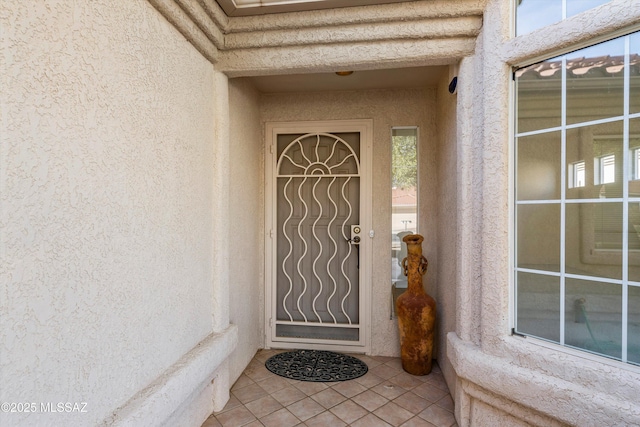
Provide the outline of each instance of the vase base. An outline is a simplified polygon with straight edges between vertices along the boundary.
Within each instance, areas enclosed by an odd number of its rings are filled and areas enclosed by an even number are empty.
[[[402,367],[404,371],[412,375],[418,376],[422,376],[430,374],[432,370],[432,363],[425,364],[424,362],[408,362],[402,361]]]

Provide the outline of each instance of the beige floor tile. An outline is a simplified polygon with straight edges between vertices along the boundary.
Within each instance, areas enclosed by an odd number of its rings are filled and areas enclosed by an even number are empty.
[[[289,386],[276,392],[271,395],[271,396],[284,406],[287,406],[293,403],[303,399],[307,396],[302,392],[293,386]]]
[[[407,373],[403,372],[387,380],[392,383],[400,386],[408,390],[421,385],[425,383],[418,378],[421,378]]]
[[[268,393],[273,393],[286,387],[290,385],[290,384],[286,379],[282,377],[275,376],[273,377],[269,377],[256,383],[261,387]]]
[[[330,409],[332,413],[348,424],[350,424],[369,413],[368,411],[351,400],[348,400]]]
[[[443,374],[433,373],[428,376],[427,382],[428,382],[441,389],[447,392],[448,393],[449,392],[448,387],[445,380]]]
[[[370,356],[374,359],[382,363],[385,363],[390,361],[394,359],[398,359],[399,358],[384,356]]]
[[[282,408],[283,406],[271,396],[268,395],[261,398],[248,403],[245,406],[250,412],[254,414],[258,419],[263,417]]]
[[[386,381],[371,388],[375,392],[390,400],[392,400],[403,394],[407,392],[407,390],[401,387]]]
[[[242,374],[234,384],[231,389],[233,391],[241,388],[255,383],[253,380],[244,374]]]
[[[353,401],[366,409],[370,412],[374,411],[385,404],[390,400],[370,390],[368,390],[352,398]]]
[[[389,402],[373,412],[375,415],[388,423],[394,426],[398,426],[403,423],[407,421],[415,415],[407,410],[392,402]]]
[[[367,388],[370,388],[384,381],[384,379],[370,372],[368,372],[368,373],[361,377],[355,379],[354,382],[355,381]]]
[[[332,389],[338,392],[344,396],[350,398],[359,394],[367,390],[364,386],[354,381],[344,381],[332,387]]]
[[[352,354],[351,356],[355,357],[367,364],[368,369],[371,369],[383,363],[381,362],[380,362],[369,356],[364,355],[360,354]]]
[[[232,393],[229,400],[225,406],[221,411],[214,413],[215,414],[221,413],[227,411],[236,407],[242,405],[242,404]]]
[[[353,427],[390,427],[392,426],[374,415],[370,413],[356,421],[349,426]]]
[[[284,350],[260,350],[233,386],[229,401],[222,411],[214,413],[203,423],[202,427],[223,427],[232,426],[255,427],[263,426],[284,427],[343,427],[347,425],[357,427],[397,426],[404,427],[457,427],[453,413],[454,405],[439,367],[435,363],[432,373],[426,376],[414,376],[402,371],[400,358],[376,357],[353,355],[368,364],[370,372],[352,381],[319,383],[287,379],[269,372],[264,366],[266,359]]]
[[[370,372],[384,379],[388,379],[401,373],[402,371],[383,364],[376,367],[370,370]]]
[[[333,388],[329,388],[322,391],[311,396],[310,397],[321,405],[325,408],[328,409],[346,400],[346,397],[332,389]]]
[[[416,394],[430,401],[435,403],[448,394],[448,392],[436,387],[430,383],[425,383],[420,386],[414,388],[412,391]]]
[[[403,371],[401,359],[397,358],[395,358],[385,363],[385,365],[393,368],[399,371]]]
[[[299,420],[285,408],[283,408],[267,416],[260,419],[263,425],[267,427],[292,427],[300,424],[300,420]]]
[[[287,406],[287,409],[300,420],[304,421],[325,411],[325,408],[315,401],[309,397],[306,398]]]
[[[436,405],[432,405],[417,415],[427,421],[433,424],[438,427],[449,427],[455,424],[456,422],[454,415],[450,412]]]
[[[221,427],[221,425],[214,415],[211,415],[202,425],[201,427]]]
[[[293,384],[293,386],[300,390],[308,396],[310,396],[328,388],[326,384],[319,382],[298,382]]]
[[[216,415],[216,418],[220,423],[223,427],[238,427],[253,421],[257,419],[248,409],[243,406],[239,406],[223,413]]]
[[[401,425],[400,427],[435,427],[434,425],[423,419],[418,416],[416,416]]]
[[[393,402],[414,414],[418,414],[432,404],[431,402],[420,396],[419,396],[412,392],[408,392],[393,400]]]
[[[253,384],[231,392],[238,400],[244,404],[246,404],[254,400],[258,399],[267,395],[268,393],[257,384]]]
[[[345,423],[336,416],[329,411],[325,411],[318,415],[305,421],[305,425],[309,427],[344,427],[348,425]]]
[[[248,377],[257,382],[267,378],[272,378],[274,374],[265,367],[264,368],[264,364],[262,364],[258,367],[257,367],[246,374]]]
[[[437,405],[451,412],[455,411],[454,410],[454,403],[450,395],[447,394],[441,399],[436,402],[436,406]]]

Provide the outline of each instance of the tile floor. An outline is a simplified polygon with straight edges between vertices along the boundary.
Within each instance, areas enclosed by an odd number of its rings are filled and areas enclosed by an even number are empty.
[[[399,358],[353,355],[367,363],[369,370],[366,375],[350,381],[325,383],[302,382],[277,376],[266,369],[263,364],[269,357],[285,350],[260,350],[256,355],[232,388],[230,400],[222,411],[213,413],[201,427],[273,426],[277,427],[312,426],[330,427],[337,426],[374,427],[382,426],[411,427],[415,426],[442,427],[457,426],[453,413],[453,402],[439,367],[435,363],[432,373],[426,376],[413,376],[404,372]]]

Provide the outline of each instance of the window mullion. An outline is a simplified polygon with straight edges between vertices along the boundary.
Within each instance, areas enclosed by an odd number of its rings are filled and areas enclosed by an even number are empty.
[[[628,336],[628,286],[629,230],[629,196],[630,166],[629,138],[630,130],[629,126],[630,100],[630,38],[628,35],[625,39],[625,48],[623,76],[624,80],[624,101],[623,136],[623,196],[624,200],[623,207],[623,242],[622,265],[622,315],[621,358],[623,362],[628,362]]]
[[[563,56],[562,61],[561,86],[561,175],[560,234],[560,311],[560,344],[565,345],[565,251],[566,245],[565,241],[566,237],[566,194],[567,172],[566,159],[567,155],[566,138],[566,94],[567,82],[566,69],[567,63],[566,56]],[[563,16],[565,15],[566,7],[565,0],[563,0]]]

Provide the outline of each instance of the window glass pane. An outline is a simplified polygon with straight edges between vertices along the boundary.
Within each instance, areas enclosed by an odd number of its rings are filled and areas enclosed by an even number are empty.
[[[568,172],[572,164],[581,161],[585,161],[585,187],[572,187],[569,175],[566,195],[567,199],[589,199],[622,198],[623,166],[623,121],[619,121],[592,126],[581,127],[567,130],[566,143],[566,149]]]
[[[407,281],[401,269],[401,261],[407,254],[406,244],[402,242],[402,238],[408,234],[416,233],[418,228],[417,217],[417,189],[418,183],[417,146],[418,128],[393,128],[391,144],[392,164],[391,174],[392,218],[392,240],[391,244],[392,266],[392,291],[395,298],[407,288]]]
[[[560,132],[547,133],[518,138],[517,143],[518,156],[517,177],[517,200],[547,200],[560,198],[561,164],[561,137]]]
[[[532,204],[530,205],[519,205],[517,209],[518,236],[517,253],[517,267],[526,268],[559,272],[560,260],[560,204]]]
[[[610,0],[566,0],[566,14],[567,18],[575,15],[582,12],[608,2]]]
[[[516,71],[517,115],[517,128],[515,132],[519,133],[561,126],[561,75],[562,63],[561,59],[554,58]]]
[[[522,272],[518,272],[517,279],[518,298],[517,332],[523,333],[558,342],[560,338],[560,281],[558,277]]]
[[[517,0],[516,23],[516,35],[521,35],[526,34],[534,30],[562,20],[562,0]]]
[[[629,202],[628,207],[628,216],[629,220],[628,233],[628,279],[631,281],[640,282],[640,202]]]
[[[621,355],[622,315],[621,311],[622,305],[622,287],[616,284],[567,278],[565,282],[565,344],[620,359]]]
[[[517,7],[516,16],[516,35],[523,35],[542,27],[558,22],[562,20],[562,0],[516,0]],[[608,2],[610,0],[566,0],[566,16],[569,17]]]
[[[630,94],[629,98],[630,102],[630,113],[636,113],[640,112],[640,31],[629,35],[630,45]]]
[[[629,197],[640,197],[640,119],[631,119],[629,122],[629,150],[630,162],[629,191]]]
[[[574,203],[566,205],[566,220],[565,263],[566,273],[616,279],[622,279],[622,258],[621,254],[622,242],[622,203]]]
[[[634,286],[630,286],[628,290],[628,344],[627,357],[629,361],[640,365],[640,287]]]
[[[619,38],[577,51],[567,55],[567,124],[572,124],[622,115],[624,110],[623,95],[623,89],[624,38]]]

